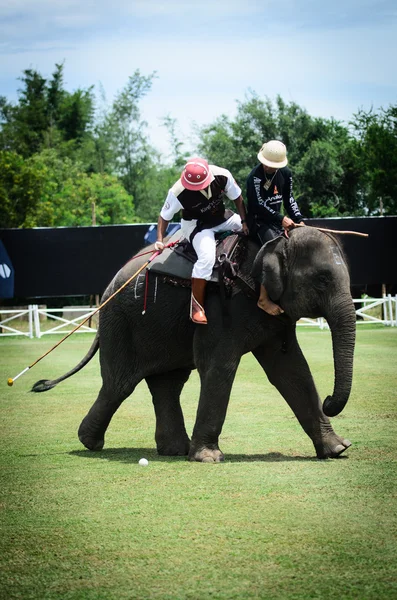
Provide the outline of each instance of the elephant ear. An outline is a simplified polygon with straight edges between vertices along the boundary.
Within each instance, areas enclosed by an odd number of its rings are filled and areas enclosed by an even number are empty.
[[[278,300],[281,296],[283,292],[284,286],[283,282],[285,273],[283,267],[285,260],[285,249],[286,239],[283,237],[278,237],[268,242],[260,249],[255,258],[251,272],[253,277],[265,286],[270,297],[274,300]]]

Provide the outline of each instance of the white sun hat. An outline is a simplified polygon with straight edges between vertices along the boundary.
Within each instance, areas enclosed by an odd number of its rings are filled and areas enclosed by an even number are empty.
[[[264,143],[257,156],[258,160],[265,165],[277,169],[282,168],[286,166],[288,162],[286,155],[286,146],[281,142],[277,140],[271,140],[265,143]]]

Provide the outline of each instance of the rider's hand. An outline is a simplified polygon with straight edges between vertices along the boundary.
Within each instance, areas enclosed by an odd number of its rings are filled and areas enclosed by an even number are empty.
[[[164,243],[161,241],[156,241],[154,247],[156,251],[161,252],[163,251],[164,247]]]
[[[249,234],[249,229],[246,223],[245,222],[242,224],[242,228],[244,235],[248,236]]]
[[[295,224],[293,220],[286,216],[284,216],[281,224],[283,228],[287,230],[288,231],[294,228],[296,224]]]

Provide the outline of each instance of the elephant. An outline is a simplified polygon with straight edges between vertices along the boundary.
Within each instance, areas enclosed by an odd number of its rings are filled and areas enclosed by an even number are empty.
[[[32,391],[46,391],[84,367],[99,349],[102,384],[98,397],[80,424],[78,435],[83,445],[90,450],[101,450],[104,445],[105,432],[114,414],[125,399],[130,396],[139,382],[145,379],[151,394],[155,413],[155,441],[159,455],[187,455],[190,461],[219,462],[224,460],[219,441],[236,372],[242,355],[251,351],[270,381],[285,399],[313,444],[318,458],[337,458],[350,446],[352,442],[335,434],[329,419],[343,411],[351,392],[355,341],[356,317],[350,290],[350,278],[343,250],[334,236],[307,226],[293,229],[289,234],[270,241],[260,248],[253,240],[246,240],[246,250],[239,267],[241,273],[266,287],[270,297],[282,307],[284,313],[278,316],[270,316],[257,306],[258,294],[247,294],[242,290],[234,291],[228,300],[229,320],[225,320],[219,293],[215,286],[208,286],[205,303],[208,325],[196,325],[189,320],[190,291],[188,287],[172,285],[161,277],[156,285],[156,296],[143,315],[142,298],[146,281],[140,279],[128,286],[101,309],[97,335],[87,355],[70,371],[57,379],[37,381]],[[311,372],[296,337],[296,322],[303,317],[325,317],[331,330],[334,361],[334,390],[322,405]],[[186,430],[180,400],[181,392],[193,369],[197,369],[200,379],[200,393],[195,424],[190,440]],[[121,268],[104,292],[102,303],[128,280],[136,270],[145,264],[146,257],[138,256]]]

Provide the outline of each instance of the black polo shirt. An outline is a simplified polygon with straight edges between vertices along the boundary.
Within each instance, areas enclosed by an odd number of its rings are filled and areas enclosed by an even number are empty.
[[[277,170],[276,174],[265,174],[262,162],[251,171],[247,179],[247,193],[248,215],[250,224],[255,220],[259,223],[264,223],[270,225],[275,225],[281,227],[281,223],[284,215],[280,212],[282,203],[286,213],[295,223],[300,223],[303,219],[293,195],[292,188],[292,174],[289,168],[285,167]],[[266,189],[265,185],[270,182],[270,186]]]

